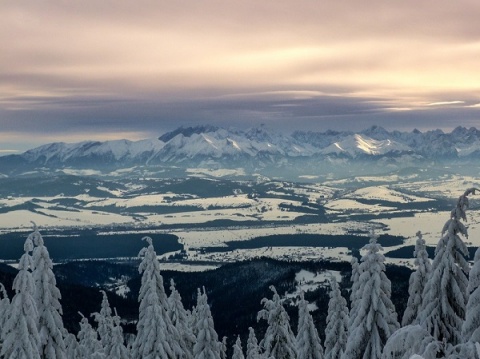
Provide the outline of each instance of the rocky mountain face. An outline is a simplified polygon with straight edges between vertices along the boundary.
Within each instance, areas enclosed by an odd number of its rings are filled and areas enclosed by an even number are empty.
[[[458,127],[448,134],[438,130],[423,132],[416,130],[410,132],[388,131],[376,125],[358,133],[346,131],[307,132],[297,131],[290,135],[285,135],[262,126],[243,131],[210,126],[182,127],[156,138],[138,141],[120,140],[100,142],[91,141],[69,144],[61,142],[44,145],[27,151],[21,154],[0,157],[0,177],[37,168],[57,169],[66,168],[110,170],[135,166],[177,166],[182,168],[195,167],[234,168],[240,167],[253,171],[268,167],[310,168],[314,166],[344,166],[357,165],[366,161],[377,165],[402,167],[402,164],[420,163],[424,161],[451,162],[465,162],[474,161],[480,157],[480,131],[474,128]]]

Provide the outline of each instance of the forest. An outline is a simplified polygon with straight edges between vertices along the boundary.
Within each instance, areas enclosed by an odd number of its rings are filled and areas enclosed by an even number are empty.
[[[387,268],[378,237],[373,231],[359,256],[352,256],[351,263],[309,263],[311,267],[340,270],[349,274],[349,281],[338,283],[332,276],[328,289],[321,289],[314,294],[301,292],[297,299],[285,299],[282,294],[292,282],[292,276],[300,265],[272,260],[252,261],[246,267],[252,272],[238,276],[240,264],[234,264],[219,274],[203,275],[204,283],[177,275],[165,280],[167,273],[161,273],[157,254],[151,237],[144,237],[145,246],[139,252],[138,276],[128,282],[132,292],[121,300],[90,287],[90,293],[77,291],[91,267],[78,265],[77,286],[66,286],[62,281],[72,271],[54,271],[53,262],[37,225],[24,243],[24,252],[19,261],[17,270],[0,267],[0,358],[126,358],[245,359],[398,358],[480,358],[480,250],[476,251],[472,267],[468,261],[468,249],[462,238],[469,238],[465,224],[470,194],[476,194],[473,188],[467,190],[458,200],[443,228],[433,259],[429,259],[422,233],[418,232],[414,253],[416,269],[411,274],[403,297],[399,285],[392,286],[393,276],[405,277],[405,273]],[[328,296],[323,306],[328,308],[324,317],[312,316],[308,303]],[[95,306],[89,302],[97,291],[97,311],[73,313],[66,303],[81,302],[84,311]],[[250,297],[257,306],[235,301],[236,297]],[[208,291],[209,284],[214,288],[216,282],[223,282],[222,292]],[[256,277],[260,278],[253,287],[246,282]],[[112,274],[115,266],[103,274]],[[262,272],[276,274],[260,276]],[[402,283],[396,277],[393,283]]]

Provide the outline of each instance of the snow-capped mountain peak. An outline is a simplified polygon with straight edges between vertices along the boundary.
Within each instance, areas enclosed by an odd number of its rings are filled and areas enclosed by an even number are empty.
[[[325,155],[332,154],[341,154],[350,156],[354,158],[360,155],[370,155],[374,156],[383,155],[394,152],[396,153],[412,151],[409,147],[391,140],[389,139],[379,141],[363,135],[355,134],[347,137],[342,141],[335,142],[321,151],[321,153]]]
[[[52,143],[29,150],[19,155],[9,155],[0,157],[0,167],[5,175],[15,172],[18,167],[28,171],[38,167],[54,168],[119,168],[140,165],[153,165],[194,166],[239,167],[250,168],[302,166],[308,169],[323,163],[337,163],[348,164],[350,160],[360,161],[385,159],[390,165],[401,166],[401,162],[433,160],[438,161],[468,161],[480,158],[480,131],[474,128],[458,127],[450,133],[437,130],[423,132],[416,130],[410,132],[388,131],[381,127],[375,126],[357,133],[346,131],[307,132],[297,131],[290,135],[279,133],[263,125],[246,130],[228,129],[206,125],[208,126],[182,127],[156,138],[137,141],[119,140],[101,142],[97,141],[87,141],[76,143]]]

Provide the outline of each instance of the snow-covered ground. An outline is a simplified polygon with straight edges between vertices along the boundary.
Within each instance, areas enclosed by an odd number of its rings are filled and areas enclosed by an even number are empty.
[[[131,227],[131,233],[148,235],[155,231],[148,228],[161,225],[185,224],[185,228],[156,231],[176,234],[192,259],[216,262],[227,262],[263,256],[303,260],[325,258],[336,260],[350,260],[347,248],[273,247],[217,253],[200,253],[200,248],[225,246],[228,242],[278,234],[314,234],[337,235],[366,232],[373,228],[380,234],[403,236],[408,240],[402,245],[414,245],[417,231],[421,231],[428,245],[433,246],[439,241],[443,224],[450,218],[447,211],[434,212],[430,209],[402,210],[390,207],[390,203],[413,205],[432,202],[432,198],[450,199],[453,207],[458,196],[470,187],[480,187],[480,178],[460,176],[448,176],[444,180],[411,182],[397,175],[357,178],[359,188],[341,187],[347,184],[346,180],[312,184],[292,184],[274,181],[267,196],[253,198],[242,193],[223,196],[203,198],[189,193],[150,193],[133,196],[132,192],[142,188],[142,183],[129,183],[126,190],[113,190],[103,185],[98,188],[112,197],[96,197],[89,193],[68,197],[61,195],[49,197],[14,197],[0,198],[0,233],[30,228],[32,220],[41,228],[61,229],[74,227],[81,228],[99,227],[111,232],[119,225]],[[334,220],[328,223],[296,224],[291,221],[306,214],[296,208],[308,207],[308,203],[322,203]],[[480,196],[470,196],[473,210],[467,211],[469,235],[467,242],[480,247],[480,205]],[[250,221],[259,225],[250,227],[234,226],[212,228],[210,224],[213,220]],[[395,218],[386,218],[356,221],[354,214],[390,214],[395,214]],[[172,207],[172,213],[160,214],[146,212],[155,206]],[[143,206],[145,212],[133,213],[124,210]],[[411,261],[388,259],[389,263],[397,262],[408,265]],[[308,198],[307,204],[294,197],[287,199],[290,195]],[[383,182],[381,186],[372,186],[370,182]],[[192,171],[199,174],[202,170]],[[264,221],[271,221],[267,226]],[[392,250],[399,246],[387,248]]]
[[[301,292],[307,293],[306,292],[317,290],[316,289],[321,286],[330,287],[330,280],[334,278],[339,283],[342,279],[341,273],[338,271],[331,270],[315,273],[303,269],[296,273],[295,280],[297,284],[294,292],[285,293],[285,298],[293,299],[292,304],[296,304],[296,299],[300,297]],[[316,304],[312,303],[308,305],[309,311],[313,311],[318,309]]]
[[[372,187],[365,187],[354,191],[348,194],[348,198],[385,201],[397,203],[426,202],[433,201],[433,199],[411,195],[405,194],[389,188],[385,186],[376,186]]]

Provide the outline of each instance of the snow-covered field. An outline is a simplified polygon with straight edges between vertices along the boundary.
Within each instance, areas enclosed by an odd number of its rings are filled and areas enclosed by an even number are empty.
[[[263,196],[252,196],[238,192],[227,195],[203,197],[186,193],[141,193],[143,184],[135,183],[129,184],[125,190],[110,189],[105,186],[97,186],[98,190],[112,195],[108,197],[97,197],[88,192],[70,197],[61,194],[49,197],[15,196],[0,199],[0,233],[31,228],[31,220],[43,229],[98,228],[111,233],[119,226],[131,228],[130,232],[147,235],[156,231],[176,234],[189,255],[188,259],[220,263],[264,256],[287,259],[303,260],[325,258],[336,260],[350,260],[347,248],[297,247],[273,247],[214,253],[200,253],[201,248],[226,246],[228,242],[278,234],[314,234],[337,235],[356,233],[365,233],[374,228],[377,233],[406,237],[405,245],[414,245],[416,237],[415,233],[421,230],[428,245],[435,246],[440,237],[442,228],[449,215],[446,211],[434,212],[428,206],[438,197],[452,202],[452,208],[457,198],[468,187],[480,187],[480,178],[460,176],[451,176],[442,180],[412,182],[411,176],[360,177],[350,181],[340,180],[324,183],[296,184],[270,181],[271,187]],[[480,247],[480,205],[480,196],[471,196],[472,210],[468,212],[469,244]],[[304,224],[294,221],[300,217],[309,215],[309,211],[303,212],[302,207],[312,211],[320,203],[324,206],[330,219],[329,223],[316,223]],[[216,220],[230,220],[230,224],[216,227],[211,225]],[[175,229],[151,229],[162,225],[177,225]],[[153,210],[159,206],[169,209],[166,213],[157,213]],[[355,220],[355,215],[371,215],[370,219]],[[409,260],[387,260],[409,265]],[[408,209],[394,208],[395,204],[412,207]],[[191,172],[201,176],[203,169]],[[239,225],[248,220],[251,226]],[[372,182],[381,182],[384,184],[372,186]],[[183,270],[178,265],[174,270]],[[132,195],[134,190],[141,194]],[[223,173],[219,172],[217,177],[222,177]],[[192,267],[187,270],[198,270]]]
[[[285,297],[288,298],[293,299],[292,304],[296,304],[296,299],[300,297],[301,292],[307,292],[316,290],[320,286],[330,287],[330,280],[334,278],[339,283],[342,279],[341,273],[338,271],[331,270],[315,273],[303,269],[296,273],[295,280],[297,284],[295,291],[293,292],[286,293]],[[319,308],[313,303],[308,304],[309,311],[313,311]]]

